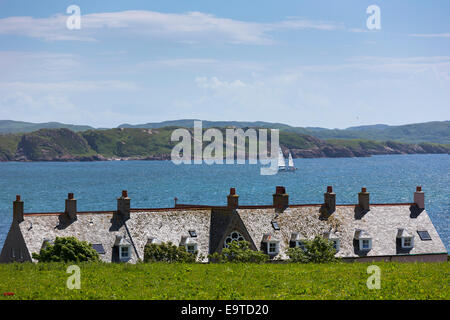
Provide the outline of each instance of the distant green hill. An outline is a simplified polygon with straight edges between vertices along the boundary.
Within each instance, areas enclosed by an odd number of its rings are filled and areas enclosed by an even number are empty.
[[[253,122],[241,121],[202,121],[203,128],[224,128],[228,127],[241,128],[246,128],[250,127],[279,129],[284,132],[291,132],[315,137],[324,140],[342,139],[384,141],[393,141],[409,143],[431,143],[450,144],[450,121],[438,121],[397,126],[392,126],[381,124],[351,127],[346,129],[330,129],[315,127],[294,127],[286,124],[257,121]],[[42,129],[56,129],[65,128],[76,132],[80,132],[94,129],[93,127],[58,123],[59,122],[39,123],[34,123],[6,120],[0,120],[0,134],[15,133],[25,133],[32,132]],[[194,119],[183,119],[181,120],[175,120],[134,125],[126,124],[119,125],[119,128],[135,129],[159,129],[167,127],[181,127],[192,128],[194,124]]]
[[[330,129],[315,127],[295,127],[280,123],[261,122],[223,121],[202,121],[203,128],[218,127],[232,127],[243,128],[248,127],[271,128],[294,132],[313,136],[322,139],[358,139],[382,141],[390,140],[395,141],[413,143],[420,143],[424,142],[450,144],[450,121],[438,121],[397,126],[391,126],[382,124],[352,127],[345,129]],[[166,126],[189,127],[193,127],[194,119],[184,119],[178,120],[150,123],[135,125],[123,124],[118,127],[131,128],[161,128]]]
[[[0,120],[0,133],[6,134],[7,133],[20,133],[31,132],[36,131],[40,129],[54,129],[65,128],[69,129],[73,131],[85,131],[94,128],[90,126],[77,125],[65,124],[57,122],[39,123],[34,123],[18,121],[8,120]]]
[[[430,122],[404,125],[398,126],[376,125],[372,126],[353,127],[345,129],[331,129],[314,131],[308,130],[310,134],[321,139],[363,139],[383,141],[386,140],[393,140],[401,142],[417,143],[424,142],[429,142],[450,144],[450,121],[436,121]]]

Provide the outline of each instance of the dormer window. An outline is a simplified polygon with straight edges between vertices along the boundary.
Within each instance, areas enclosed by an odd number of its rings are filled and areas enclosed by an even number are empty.
[[[412,248],[413,246],[413,237],[402,237],[402,247],[405,248]]]
[[[305,242],[300,240],[296,240],[298,241],[295,241],[295,247],[301,248],[303,251],[307,251],[306,250]]]
[[[328,231],[330,232],[325,232],[323,236],[326,240],[327,239],[333,243],[333,247],[338,253],[341,248],[341,241],[338,237],[338,235],[336,232]]]
[[[404,229],[398,229],[397,238],[400,238],[401,240],[401,247],[404,249],[410,249],[414,247],[414,236],[408,232]]]
[[[362,251],[368,251],[372,249],[372,239],[369,234],[366,231],[358,229],[355,232],[355,239],[359,241],[359,250]]]
[[[360,239],[360,250],[370,250],[371,248],[371,239]]]
[[[333,245],[333,246],[337,253],[340,249],[340,239],[336,238],[331,238],[330,241],[332,241]]]
[[[272,242],[267,242],[267,253],[270,255],[275,255],[279,253],[279,243],[274,241],[270,241]]]
[[[179,245],[185,247],[186,251],[187,252],[193,254],[197,254],[198,250],[198,245],[196,241],[190,237],[184,236],[182,236],[181,241]]]
[[[299,233],[297,232],[295,232],[291,234],[290,243],[290,247],[293,247],[300,248],[304,251],[306,251],[306,241],[305,243],[306,238]]]
[[[263,250],[266,251],[267,254],[273,256],[277,255],[279,252],[279,240],[274,238],[269,234],[265,234],[264,233],[262,242],[263,246]]]
[[[131,250],[130,246],[126,245],[121,245],[123,246],[119,246],[119,254],[120,258],[122,261],[127,260],[129,260],[131,256]]]
[[[120,261],[125,262],[129,261],[131,258],[132,253],[131,242],[123,236],[116,236],[115,244],[118,248],[118,252]]]
[[[195,254],[197,251],[197,244],[195,243],[188,243],[190,244],[186,244],[186,250],[188,253]]]

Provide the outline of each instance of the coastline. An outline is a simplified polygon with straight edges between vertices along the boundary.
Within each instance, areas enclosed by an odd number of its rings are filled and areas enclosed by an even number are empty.
[[[139,157],[138,156],[132,157],[105,157],[101,155],[97,155],[88,157],[83,156],[77,157],[78,156],[70,157],[67,156],[43,159],[29,159],[23,158],[8,160],[0,160],[0,163],[15,162],[21,163],[40,162],[103,162],[126,161],[171,161],[170,154],[162,154],[164,155]],[[393,155],[428,155],[449,154],[446,152],[424,153],[404,153],[398,152],[382,153],[360,154],[344,156],[337,155],[335,156],[318,155],[314,152],[308,152],[311,150],[301,150],[305,153],[300,155],[292,153],[294,159],[306,159],[341,158],[365,158],[374,156]]]

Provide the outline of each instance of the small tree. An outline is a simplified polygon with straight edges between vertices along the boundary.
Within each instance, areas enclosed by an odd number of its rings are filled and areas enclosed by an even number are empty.
[[[56,237],[54,244],[49,244],[41,249],[39,254],[33,253],[32,257],[40,262],[66,262],[97,261],[99,260],[99,256],[96,250],[91,246],[93,245],[85,241],[80,241],[74,237]]]
[[[222,263],[227,262],[256,263],[263,263],[269,259],[268,255],[258,251],[250,250],[248,241],[232,241],[228,248],[224,248],[220,254],[217,252],[209,256],[210,260],[214,262]]]
[[[192,253],[187,252],[185,246],[177,246],[169,242],[168,243],[154,244],[149,244],[145,246],[144,251],[144,262],[179,262],[192,263],[196,261],[197,253],[198,252]]]
[[[321,263],[332,262],[336,261],[335,255],[336,251],[334,247],[332,242],[317,235],[313,240],[307,241],[309,240],[304,241],[304,249],[300,248],[290,248],[287,250],[287,254],[289,257],[291,262],[310,263]]]

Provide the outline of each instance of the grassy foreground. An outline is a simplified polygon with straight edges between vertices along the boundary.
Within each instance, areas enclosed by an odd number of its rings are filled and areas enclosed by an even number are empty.
[[[69,264],[55,263],[47,263],[35,264],[0,264],[0,299],[228,299],[408,299],[449,299],[450,268],[448,263],[375,263],[381,270],[381,289],[368,289],[366,283],[369,276],[366,269],[370,264],[357,263],[313,264],[190,264],[168,264],[158,263],[133,265],[127,264],[83,263],[78,264],[81,270],[81,290],[68,290],[65,284],[70,274],[65,272]],[[5,292],[14,292],[13,296],[4,295]]]

